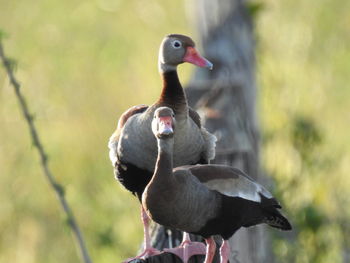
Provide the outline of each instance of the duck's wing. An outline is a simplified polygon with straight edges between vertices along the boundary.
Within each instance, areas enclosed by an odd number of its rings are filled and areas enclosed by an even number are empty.
[[[117,148],[120,135],[123,128],[126,123],[130,117],[136,114],[142,113],[146,111],[149,107],[150,106],[144,105],[140,105],[134,106],[130,108],[122,114],[118,121],[117,128],[110,138],[109,141],[108,146],[110,150],[110,158],[112,162],[113,165],[115,165]]]
[[[224,165],[196,165],[194,166],[189,166],[185,167],[194,176],[202,183],[212,190],[215,190],[225,195],[233,197],[240,197],[249,200],[258,202],[262,202],[262,196],[267,199],[271,201],[270,205],[279,206],[277,202],[273,197],[270,192],[266,190],[263,186],[254,181],[254,180],[239,169]]]

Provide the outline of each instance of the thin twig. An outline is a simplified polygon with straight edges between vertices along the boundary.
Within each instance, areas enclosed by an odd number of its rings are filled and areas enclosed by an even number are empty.
[[[34,124],[33,117],[30,113],[29,109],[24,96],[21,94],[19,82],[15,78],[13,70],[13,61],[6,57],[4,51],[2,44],[0,40],[0,57],[9,78],[10,82],[13,87],[15,91],[16,96],[19,102],[21,110],[29,127],[30,135],[33,141],[35,148],[37,148],[40,157],[41,163],[42,168],[45,176],[49,182],[50,186],[52,187],[55,192],[64,211],[67,217],[67,221],[73,232],[79,247],[82,256],[83,262],[88,263],[92,263],[87,250],[83,237],[76,220],[70,207],[65,197],[63,187],[57,182],[52,173],[48,165],[48,158],[40,139],[36,128]]]

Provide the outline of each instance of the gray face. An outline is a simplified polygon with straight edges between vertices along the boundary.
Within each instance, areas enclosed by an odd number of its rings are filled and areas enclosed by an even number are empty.
[[[195,47],[195,44],[191,38],[187,36],[179,34],[171,34],[164,38],[164,39],[161,44],[159,53],[159,57],[160,63],[175,66],[184,62],[183,59],[186,53],[186,49],[189,47]]]
[[[160,48],[159,59],[161,63],[170,65],[175,66],[176,66],[181,63],[183,63],[183,59],[185,55],[186,52],[186,48],[183,43],[179,38],[173,37],[166,37],[163,41]]]

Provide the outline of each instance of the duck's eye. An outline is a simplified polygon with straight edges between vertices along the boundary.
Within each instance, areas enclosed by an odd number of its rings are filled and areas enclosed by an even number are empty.
[[[172,114],[172,117],[175,118],[175,114]]]
[[[174,40],[172,44],[173,46],[173,47],[177,49],[181,47],[182,45],[180,41],[176,40],[175,41]]]

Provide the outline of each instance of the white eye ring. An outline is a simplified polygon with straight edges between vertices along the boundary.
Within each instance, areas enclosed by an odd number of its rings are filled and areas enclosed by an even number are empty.
[[[172,46],[176,49],[178,49],[182,47],[182,43],[180,41],[176,40],[172,42]]]

